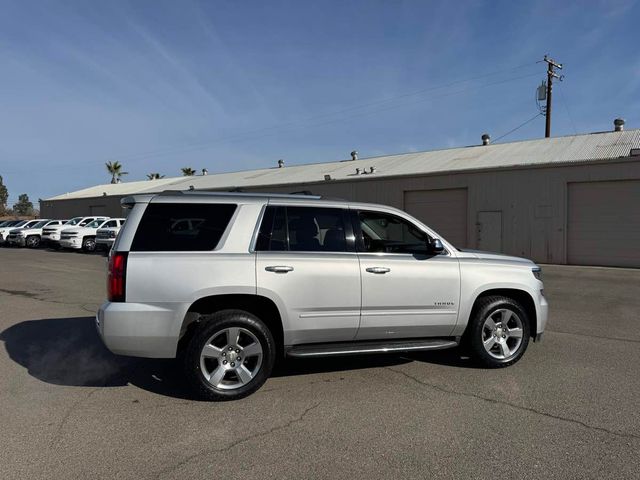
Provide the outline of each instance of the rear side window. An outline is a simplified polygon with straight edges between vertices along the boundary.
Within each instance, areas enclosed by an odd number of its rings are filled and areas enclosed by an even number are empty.
[[[131,251],[208,251],[216,248],[236,209],[236,205],[230,204],[191,204],[180,203],[176,204],[150,204],[145,211],[138,227],[132,243]]]
[[[265,213],[255,248],[259,251],[339,252],[352,251],[347,245],[345,226],[345,211],[338,208],[296,207],[269,207]]]

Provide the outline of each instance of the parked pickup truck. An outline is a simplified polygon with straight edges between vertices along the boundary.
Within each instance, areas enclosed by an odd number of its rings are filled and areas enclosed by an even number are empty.
[[[29,227],[24,227],[11,230],[7,239],[8,244],[23,247],[35,248],[40,245],[43,228],[50,226],[62,225],[67,220],[42,220],[37,223]]]
[[[109,250],[112,246],[122,226],[126,221],[123,219],[111,219],[104,223],[102,227],[97,230],[96,237],[96,245],[98,248],[102,248]]]
[[[75,226],[82,227],[98,219],[105,219],[109,217],[101,216],[89,216],[87,217],[74,217],[62,225],[52,226],[43,228],[42,238],[42,242],[45,243],[54,248],[59,248],[59,244],[61,236],[61,230]]]
[[[98,219],[83,226],[67,228],[62,230],[59,243],[62,248],[75,249],[81,249],[88,253],[96,250],[96,237],[98,229],[104,227],[110,220],[115,220],[118,224],[125,219],[113,219],[108,218],[104,219]]]
[[[36,219],[34,220],[23,220],[9,226],[5,226],[0,228],[0,245],[8,245],[7,240],[9,235],[11,231],[16,229],[25,227],[27,228],[31,227],[41,220]]]
[[[527,259],[489,253],[461,251],[406,212],[387,206],[324,199],[312,196],[189,192],[167,192],[156,195],[138,195],[121,200],[131,212],[110,253],[108,280],[108,301],[99,308],[96,318],[97,328],[108,349],[118,354],[145,357],[182,359],[185,376],[199,396],[212,400],[241,398],[257,390],[269,377],[277,355],[302,358],[395,352],[411,352],[463,347],[482,367],[497,368],[515,364],[523,355],[530,341],[540,339],[547,323],[547,306],[539,267]],[[199,218],[187,229],[175,227],[185,218]]]

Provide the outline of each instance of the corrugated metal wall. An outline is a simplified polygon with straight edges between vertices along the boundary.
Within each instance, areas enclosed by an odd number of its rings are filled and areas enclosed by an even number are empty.
[[[477,229],[478,213],[484,211],[502,212],[502,253],[526,257],[542,263],[567,264],[567,184],[573,182],[640,179],[640,160],[590,165],[518,169],[432,176],[408,177],[375,180],[368,177],[349,182],[328,182],[315,184],[269,188],[269,191],[283,193],[299,190],[309,190],[316,194],[338,197],[353,200],[385,204],[404,209],[405,192],[424,190],[449,189],[467,189],[468,208],[467,213],[467,244],[471,249],[478,246]],[[265,191],[257,188],[252,191]]]
[[[375,174],[362,175],[353,180],[336,182],[329,181],[320,183],[274,187],[258,187],[245,191],[284,193],[309,189],[315,194],[342,198],[350,200],[385,204],[403,209],[407,192],[427,190],[467,189],[467,246],[473,248],[478,246],[478,230],[479,212],[500,212],[502,228],[501,241],[503,253],[527,257],[542,263],[567,263],[567,214],[568,184],[574,182],[587,182],[640,179],[640,160],[624,160],[598,164],[555,167],[527,168],[441,175],[375,179]],[[105,213],[112,216],[122,216],[123,212],[120,203],[121,196],[41,202],[42,217],[52,218],[67,218],[78,215],[87,215],[98,206],[103,205]]]
[[[116,217],[121,217],[125,213],[120,203],[122,196],[100,196],[102,197],[84,198],[52,201],[50,200],[40,202],[40,214],[41,218],[61,219],[67,219],[79,216],[86,216],[94,214]]]

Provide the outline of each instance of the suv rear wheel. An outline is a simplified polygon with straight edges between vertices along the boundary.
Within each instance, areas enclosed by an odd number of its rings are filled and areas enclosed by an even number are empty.
[[[275,345],[272,334],[261,320],[248,312],[237,310],[225,310],[214,314],[201,316],[200,325],[190,340],[185,350],[183,360],[187,380],[198,396],[207,400],[232,400],[244,397],[254,392],[262,386],[271,373],[275,358]]]
[[[467,332],[467,340],[474,358],[486,367],[493,368],[505,367],[516,363],[523,355],[527,347],[530,336],[530,326],[529,319],[523,307],[516,301],[510,298],[501,296],[488,296],[479,300]]]

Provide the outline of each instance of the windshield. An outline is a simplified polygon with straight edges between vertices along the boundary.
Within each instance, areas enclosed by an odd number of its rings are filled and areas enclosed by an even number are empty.
[[[25,220],[19,222],[12,226],[17,227],[21,227],[23,226],[28,222]]]
[[[76,225],[85,217],[76,217],[69,220],[69,221],[64,224],[66,225]]]
[[[47,224],[50,220],[42,220],[44,221],[40,221],[35,224],[30,227],[32,228],[41,228]]]
[[[97,228],[102,225],[105,221],[106,220],[94,220],[94,221],[85,226],[88,228]]]
[[[31,228],[40,221],[37,220],[33,220],[28,222],[22,227],[27,228]]]

